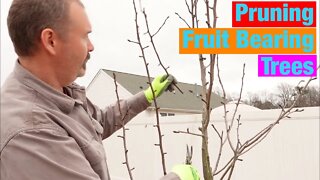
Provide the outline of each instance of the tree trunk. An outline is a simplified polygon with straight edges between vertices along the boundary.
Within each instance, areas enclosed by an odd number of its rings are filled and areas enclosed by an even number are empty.
[[[203,133],[202,142],[202,156],[203,172],[203,176],[205,180],[213,180],[212,170],[210,165],[210,161],[208,147],[208,136],[207,129],[203,129],[202,135]]]
[[[210,160],[208,146],[208,132],[207,130],[210,118],[210,106],[208,109],[207,103],[211,100],[207,98],[211,97],[206,94],[212,92],[207,92],[206,70],[203,60],[204,60],[203,55],[199,55],[200,68],[201,72],[202,90],[202,99],[204,100],[203,104],[202,121],[202,125],[201,129],[202,133],[202,156],[203,172],[203,176],[205,180],[213,180],[212,170],[210,164]]]

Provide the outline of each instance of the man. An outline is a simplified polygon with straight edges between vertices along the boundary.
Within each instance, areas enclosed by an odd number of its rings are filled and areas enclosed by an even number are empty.
[[[82,180],[110,180],[104,149],[102,145],[102,140],[108,137],[118,129],[121,119],[119,111],[116,105],[109,106],[102,110],[95,106],[86,98],[84,88],[72,82],[77,78],[84,75],[86,70],[86,64],[94,47],[88,36],[91,31],[91,26],[82,3],[78,0],[13,0],[7,19],[9,33],[18,57],[15,68],[4,84],[1,91],[1,180],[15,180],[30,179],[34,180],[55,179]],[[148,89],[135,95],[131,98],[120,102],[121,112],[129,112],[124,122],[127,122],[150,105],[153,99],[152,90]],[[173,172],[162,178],[176,180],[198,179],[198,175],[191,165],[179,165]],[[157,98],[172,82],[172,77],[163,76],[151,82]]]

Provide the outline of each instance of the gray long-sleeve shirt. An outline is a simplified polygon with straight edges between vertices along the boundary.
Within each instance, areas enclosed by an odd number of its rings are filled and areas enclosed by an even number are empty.
[[[1,89],[1,163],[0,161],[1,180],[15,180],[30,179],[34,180],[55,179],[82,180],[110,180],[106,159],[105,152],[101,141],[106,138],[120,128],[122,123],[119,110],[116,104],[106,107],[103,111],[93,104],[85,97],[85,89],[75,84],[65,87],[63,93],[55,90],[22,67],[19,63],[16,63],[14,71],[8,78]],[[141,112],[146,109],[149,105],[142,91],[131,98],[120,102],[121,111],[124,115],[127,112],[125,123]],[[166,179],[180,179],[174,174],[169,174]]]

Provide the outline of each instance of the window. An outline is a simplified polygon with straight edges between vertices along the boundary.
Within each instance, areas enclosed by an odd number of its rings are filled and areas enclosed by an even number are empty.
[[[168,113],[160,112],[160,116],[175,116],[175,114],[173,113]]]
[[[161,116],[167,116],[167,113],[160,113]]]

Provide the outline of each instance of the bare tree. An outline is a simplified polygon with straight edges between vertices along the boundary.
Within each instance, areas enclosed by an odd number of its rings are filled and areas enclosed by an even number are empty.
[[[279,108],[279,106],[277,104],[277,100],[274,94],[273,94],[264,93],[264,95],[257,93],[248,93],[248,100],[244,100],[244,102],[245,102],[249,105],[256,107],[260,109],[272,109]]]
[[[304,92],[300,92],[301,87],[297,86],[295,87],[296,93],[295,93],[296,95],[297,91],[301,93],[302,94],[300,99],[297,102],[297,107],[307,107],[316,106],[320,106],[320,92],[319,87],[313,86],[308,87]]]
[[[272,109],[280,107],[278,105],[284,107],[284,104],[287,103],[286,107],[290,106],[296,98],[297,94],[301,94],[300,98],[299,99],[296,104],[296,107],[305,107],[320,106],[320,93],[319,86],[313,86],[307,87],[305,91],[301,92],[302,87],[298,85],[297,86],[286,84],[288,83],[281,83],[277,86],[278,92],[274,93],[263,92],[263,93],[259,92],[253,93],[248,93],[248,99],[243,101],[248,104],[261,109]]]
[[[210,162],[210,155],[208,145],[208,129],[210,121],[210,116],[212,109],[211,100],[211,96],[213,88],[214,76],[214,70],[217,54],[211,54],[207,55],[199,54],[198,57],[200,67],[202,91],[201,95],[203,104],[202,111],[202,125],[199,129],[201,133],[202,145],[201,149],[202,153],[202,159],[203,173],[204,179],[209,180],[213,180],[212,168]],[[191,27],[186,20],[177,13],[175,14],[190,28],[199,28],[199,18],[202,17],[198,14],[199,6],[199,0],[191,0],[188,2],[185,0],[185,4],[190,15]],[[217,13],[216,8],[217,4],[217,0],[213,0],[211,3],[209,0],[204,0],[203,5],[205,8],[205,14],[203,17],[207,28],[216,28],[217,18]],[[192,133],[193,135],[198,133]]]
[[[278,96],[280,99],[280,105],[285,108],[290,106],[292,103],[294,92],[294,87],[290,85],[287,83],[282,83],[277,86],[278,92],[279,90]]]
[[[200,68],[201,84],[202,88],[201,92],[202,108],[202,116],[201,127],[199,127],[199,132],[192,132],[188,129],[185,131],[175,131],[173,132],[193,135],[201,138],[202,144],[201,146],[202,156],[203,175],[205,180],[212,180],[219,175],[221,179],[231,179],[237,162],[242,160],[241,157],[248,152],[266,138],[273,128],[283,119],[289,117],[290,114],[303,111],[302,109],[293,109],[299,100],[305,93],[310,82],[315,79],[312,78],[302,86],[294,91],[289,87],[285,85],[278,87],[282,90],[280,95],[281,101],[280,107],[282,110],[278,117],[274,122],[261,130],[255,135],[244,141],[240,139],[241,115],[237,115],[237,111],[241,100],[244,83],[245,71],[245,64],[243,67],[243,74],[241,80],[242,83],[240,88],[239,97],[237,99],[235,111],[230,115],[226,108],[227,97],[220,75],[220,69],[218,63],[218,54],[199,54],[198,59]],[[208,0],[201,1],[195,0],[184,0],[191,19],[188,21],[178,13],[175,14],[190,28],[200,28],[199,21],[203,18],[207,28],[216,28],[217,18],[217,13],[216,8],[217,4],[217,0],[210,1]],[[210,115],[212,110],[211,97],[213,86],[215,71],[215,65],[217,68],[217,73],[223,96],[223,102],[221,102],[224,107],[224,129],[219,130],[212,124]],[[144,51],[150,46],[143,45],[140,39],[140,33],[138,19],[138,12],[136,7],[135,0],[133,0],[135,13],[136,33],[137,41],[128,40],[130,42],[136,44],[140,47],[141,57],[145,65],[148,78],[148,84],[151,85],[151,79],[149,74],[147,58]],[[208,147],[209,140],[208,127],[212,127],[216,133],[220,141],[219,152],[217,155],[217,160],[212,168],[210,155],[210,151]],[[158,132],[159,142],[154,145],[159,146],[162,161],[163,173],[166,174],[165,153],[163,146],[163,135],[161,131],[158,110],[160,109],[157,105],[156,98],[154,98],[154,102],[156,113],[156,119],[157,123],[155,126]],[[162,64],[160,56],[158,52],[153,38],[161,30],[168,18],[163,23],[154,34],[150,31],[146,12],[144,9],[140,12],[143,14],[147,31],[145,34],[150,38],[150,42],[160,64],[166,73],[168,68]],[[223,151],[223,146],[228,146],[233,153],[229,160],[226,164],[222,165],[220,161]],[[203,6],[205,10],[205,15],[198,14],[199,10],[199,5]],[[236,133],[231,134],[232,131]],[[188,161],[191,159],[187,157]]]
[[[205,180],[213,180],[213,178],[222,172],[221,179],[231,179],[237,161],[241,161],[240,157],[249,151],[267,137],[271,130],[283,119],[287,117],[292,113],[296,112],[300,112],[303,110],[297,109],[292,111],[300,97],[302,96],[309,84],[315,78],[312,78],[307,82],[305,86],[301,87],[301,91],[295,94],[293,90],[286,86],[280,88],[283,90],[281,95],[282,101],[282,110],[275,122],[266,127],[251,138],[242,143],[239,134],[241,115],[236,116],[237,112],[242,96],[243,85],[244,85],[243,81],[245,74],[245,64],[243,68],[242,84],[240,90],[238,101],[236,103],[236,108],[230,117],[226,108],[227,97],[220,76],[218,62],[218,54],[211,54],[207,55],[199,54],[198,56],[201,74],[203,110],[202,115],[202,125],[199,129],[201,134],[188,131],[182,133],[198,136],[202,138],[202,155],[203,175]],[[212,88],[214,80],[214,69],[215,63],[217,66],[219,82],[221,86],[224,101],[222,103],[224,107],[225,129],[220,131],[216,128],[214,124],[211,124],[220,139],[220,146],[217,160],[213,169],[211,168],[210,156],[208,146],[209,141],[208,134],[208,128],[211,119],[210,114],[212,109],[210,103]],[[189,2],[185,1],[190,17],[191,25],[178,13],[175,14],[190,28],[199,28],[199,20],[203,18],[208,28],[216,28],[217,16],[216,6],[217,4],[217,0],[210,1],[208,0],[204,0],[205,14],[202,16],[198,14],[199,2],[198,0],[190,0]],[[220,169],[218,169],[223,147],[226,143],[228,144],[233,153],[233,155],[227,163]],[[232,139],[231,132],[234,128],[236,132],[235,143]],[[288,110],[283,108],[288,107]]]

